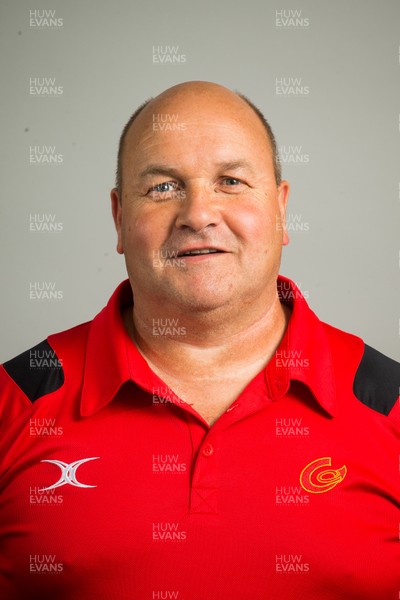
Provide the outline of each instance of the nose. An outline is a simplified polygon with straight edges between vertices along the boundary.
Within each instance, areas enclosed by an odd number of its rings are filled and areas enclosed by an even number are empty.
[[[184,197],[180,203],[175,223],[176,227],[180,229],[190,228],[193,231],[199,231],[207,227],[218,225],[221,220],[221,215],[214,196],[215,192],[211,190],[207,190],[203,185],[194,185],[186,188]]]

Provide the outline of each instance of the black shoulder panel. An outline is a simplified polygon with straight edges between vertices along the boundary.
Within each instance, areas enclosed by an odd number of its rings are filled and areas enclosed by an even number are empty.
[[[370,408],[382,414],[387,415],[393,407],[400,393],[400,363],[384,355],[370,346],[365,345],[364,353],[354,378],[353,391],[356,397],[363,403]]]
[[[32,402],[45,395],[53,392],[60,388],[64,382],[64,374],[61,362],[47,341],[46,339],[35,346],[3,364],[4,368],[10,376]]]

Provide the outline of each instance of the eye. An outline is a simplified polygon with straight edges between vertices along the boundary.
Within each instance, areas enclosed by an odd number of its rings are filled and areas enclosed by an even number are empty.
[[[166,181],[168,182],[163,182],[154,186],[150,188],[149,192],[151,193],[153,192],[157,194],[162,194],[175,191],[177,190],[178,185],[176,182],[170,181]]]
[[[224,177],[223,176],[222,181],[225,185],[232,186],[241,185],[239,184],[243,183],[242,181],[236,178],[232,177]]]
[[[219,178],[217,186],[222,193],[231,194],[239,194],[245,191],[248,184],[242,180],[232,176],[223,176]]]
[[[185,192],[181,188],[178,182],[174,181],[166,181],[160,183],[153,186],[148,190],[147,195],[153,200],[163,201],[171,199],[176,199],[184,197]]]

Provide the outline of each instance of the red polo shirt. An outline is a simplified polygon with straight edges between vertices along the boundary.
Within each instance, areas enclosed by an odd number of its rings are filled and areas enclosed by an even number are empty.
[[[116,289],[107,306],[90,322],[55,335],[0,367],[0,556],[0,596],[3,600],[46,598],[72,600],[138,600],[174,598],[181,600],[358,600],[398,600],[400,589],[399,505],[400,365],[364,344],[361,339],[320,322],[290,279],[278,278],[280,298],[293,306],[287,331],[271,362],[253,380],[211,428],[200,415],[153,373],[125,331],[120,310],[133,301],[128,280]]]

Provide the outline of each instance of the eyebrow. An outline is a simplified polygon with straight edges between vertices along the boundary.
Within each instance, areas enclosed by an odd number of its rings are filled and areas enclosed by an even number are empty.
[[[139,178],[144,178],[149,176],[160,175],[179,177],[178,169],[172,166],[165,165],[159,164],[150,164],[142,170],[139,174]],[[219,163],[215,166],[221,171],[230,170],[245,169],[249,170],[254,175],[254,170],[248,161],[243,159],[239,159],[241,160],[226,161]]]
[[[253,167],[251,165],[247,160],[243,159],[242,159],[231,161],[219,163],[217,165],[219,169],[224,170],[229,170],[246,169],[250,171],[252,173],[254,173]]]
[[[138,174],[140,178],[144,178],[151,175],[165,175],[167,176],[172,175],[177,176],[177,171],[173,166],[154,164],[150,164]]]

